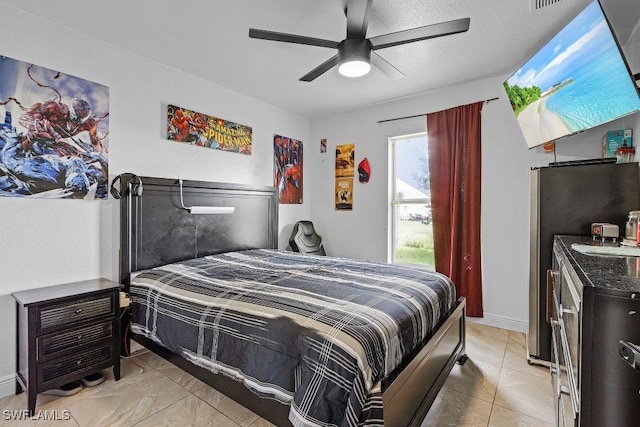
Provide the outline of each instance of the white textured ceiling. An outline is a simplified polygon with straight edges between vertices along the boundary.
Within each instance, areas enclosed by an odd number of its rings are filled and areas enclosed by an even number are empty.
[[[510,74],[588,4],[590,0],[564,0],[536,11],[530,11],[530,0],[374,0],[367,37],[465,17],[472,18],[468,32],[376,51],[406,75],[403,79],[392,81],[376,70],[361,79],[350,79],[339,75],[335,68],[310,83],[297,81],[300,77],[335,54],[332,49],[250,39],[247,32],[250,27],[341,41],[346,33],[345,0],[108,0],[99,2],[83,0],[0,0],[0,5],[4,3],[43,17],[67,27],[124,48],[297,114],[312,118],[354,109],[384,101],[487,77]],[[640,12],[639,0],[601,0],[623,44],[637,25]]]

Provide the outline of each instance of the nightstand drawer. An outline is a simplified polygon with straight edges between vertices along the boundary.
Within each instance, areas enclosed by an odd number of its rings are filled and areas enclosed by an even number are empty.
[[[44,363],[38,367],[39,375],[39,383],[44,384],[69,374],[84,370],[91,367],[95,366],[97,370],[102,369],[104,364],[109,364],[112,357],[112,347],[107,345],[96,349],[89,349],[83,352],[63,358],[54,360],[50,362]]]
[[[113,319],[109,320],[70,331],[57,332],[37,338],[38,359],[49,356],[54,355],[55,353],[97,342],[113,337],[114,331]]]
[[[104,294],[93,297],[85,298],[74,301],[67,301],[41,308],[39,315],[39,331],[95,317],[110,315],[114,314],[114,302],[111,294]]]

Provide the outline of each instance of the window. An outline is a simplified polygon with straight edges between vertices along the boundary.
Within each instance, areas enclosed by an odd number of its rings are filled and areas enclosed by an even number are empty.
[[[391,190],[390,211],[391,224],[389,237],[390,259],[391,263],[408,264],[420,264],[430,266],[435,266],[431,208],[429,184],[428,143],[426,133],[414,134],[390,138],[390,186]]]

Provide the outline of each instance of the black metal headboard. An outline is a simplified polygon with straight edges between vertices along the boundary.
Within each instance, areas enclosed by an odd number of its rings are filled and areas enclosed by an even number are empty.
[[[141,196],[130,196],[128,190],[131,185],[131,175],[124,174],[120,183],[122,198],[120,202],[120,282],[128,286],[130,280],[130,273],[174,262],[220,253],[238,250],[260,248],[278,248],[278,201],[277,188],[197,181],[183,181],[182,188],[185,206],[227,206],[236,208],[233,214],[192,215],[181,206],[179,180],[149,177],[142,177],[143,191]]]

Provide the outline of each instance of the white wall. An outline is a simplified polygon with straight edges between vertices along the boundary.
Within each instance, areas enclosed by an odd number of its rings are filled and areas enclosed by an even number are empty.
[[[257,185],[273,185],[272,137],[274,133],[290,136],[306,142],[309,138],[309,120],[176,70],[116,47],[85,36],[0,3],[0,54],[84,78],[110,87],[110,176],[128,171],[147,176],[230,182]],[[16,198],[0,198],[0,322],[3,326],[0,331],[0,397],[14,391],[15,353],[15,307],[11,292],[19,290],[100,277],[117,279],[118,220],[116,203],[112,201],[52,200]],[[249,156],[189,146],[166,140],[166,106],[170,103],[251,126],[253,130],[253,154]],[[310,186],[307,179],[304,186],[304,205],[282,205],[279,213],[280,227],[280,248],[284,248],[293,222],[310,216]]]
[[[640,20],[636,22],[636,23],[627,40],[621,41],[622,45],[622,49],[632,74],[640,73]]]
[[[542,166],[554,161],[553,154],[544,154],[541,148],[528,150],[502,87],[503,77],[498,77],[381,104],[353,112],[311,120],[311,147],[318,146],[321,138],[328,138],[327,154],[320,154],[318,147],[307,151],[307,169],[314,178],[312,198],[313,219],[326,244],[326,249],[330,255],[387,261],[388,199],[388,137],[426,131],[426,118],[422,117],[380,124],[375,123],[380,120],[426,113],[496,97],[501,98],[484,105],[482,113],[482,196],[481,225],[483,268],[483,291],[485,318],[479,322],[515,330],[526,331],[528,319],[529,168],[533,166]],[[372,170],[370,183],[361,184],[355,176],[353,211],[334,211],[334,166],[335,146],[343,143],[356,143],[356,164],[364,157],[368,157]],[[556,161],[601,157],[601,138],[607,130],[631,127],[640,132],[640,113],[557,142]],[[640,141],[638,133],[635,140]]]
[[[640,21],[638,24],[638,29],[634,35],[636,36],[629,40],[628,44],[623,48],[630,69],[633,74],[640,73]]]

